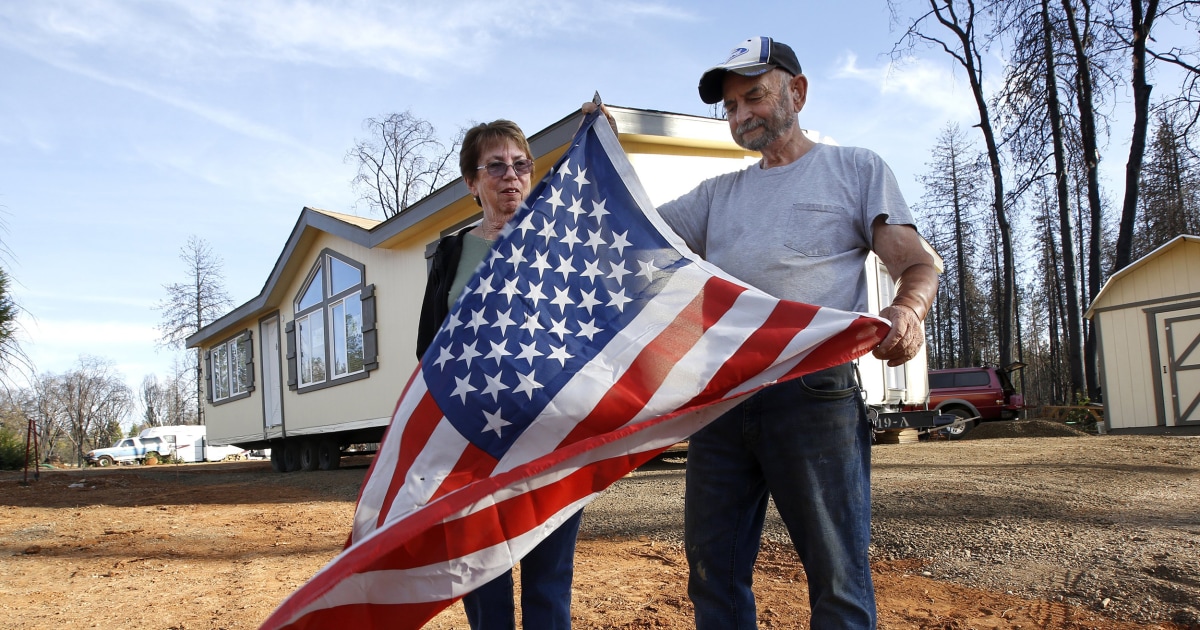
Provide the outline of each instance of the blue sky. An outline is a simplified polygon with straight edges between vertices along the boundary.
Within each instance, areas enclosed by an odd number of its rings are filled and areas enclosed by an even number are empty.
[[[65,372],[83,354],[109,358],[133,388],[149,373],[167,374],[176,353],[156,346],[163,286],[186,278],[178,253],[191,234],[205,239],[224,262],[228,290],[236,305],[256,296],[304,205],[366,215],[350,186],[355,167],[343,160],[366,118],[406,110],[431,121],[446,138],[470,122],[510,117],[532,134],[575,110],[597,90],[611,104],[700,115],[708,113],[695,92],[699,75],[745,37],[768,34],[794,46],[811,85],[801,124],[846,145],[868,146],[883,155],[896,172],[910,205],[920,198],[915,176],[924,170],[936,133],[950,119],[969,126],[977,120],[969,91],[944,54],[933,52],[894,68],[886,57],[900,34],[891,30],[885,1],[751,3],[639,0],[584,3],[539,0],[507,1],[133,0],[40,0],[0,3],[0,215],[15,298],[25,310],[22,345],[39,372]],[[1120,148],[1109,161],[1125,163]]]

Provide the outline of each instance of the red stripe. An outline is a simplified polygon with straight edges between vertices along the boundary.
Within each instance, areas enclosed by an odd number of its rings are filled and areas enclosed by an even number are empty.
[[[695,346],[704,333],[725,315],[746,289],[739,285],[713,277],[708,279],[698,294],[654,340],[645,346],[618,381],[608,390],[587,417],[577,424],[559,444],[559,448],[615,429],[624,425],[643,408],[646,402],[658,389],[676,363]]]
[[[889,325],[874,318],[858,317],[847,329],[830,337],[821,343],[820,347],[811,352],[786,374],[781,380],[797,377],[850,361],[869,352],[879,344],[889,331]]]
[[[769,316],[759,327],[715,373],[703,391],[680,408],[687,409],[722,399],[732,390],[742,385],[749,379],[770,367],[796,335],[810,324],[818,311],[818,307],[792,302],[780,301]]]
[[[469,442],[451,471],[430,498],[428,502],[433,502],[443,496],[468,485],[476,481],[490,477],[498,462],[493,456]]]
[[[428,390],[426,391],[408,419],[404,423],[400,439],[398,460],[391,477],[389,486],[379,509],[377,528],[382,525],[399,490],[404,484],[411,467],[416,458],[426,446],[433,432],[444,415]]]

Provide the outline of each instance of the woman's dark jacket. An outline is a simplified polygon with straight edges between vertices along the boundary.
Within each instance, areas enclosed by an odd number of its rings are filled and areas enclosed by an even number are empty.
[[[417,359],[421,359],[449,314],[448,296],[458,268],[465,234],[475,226],[471,226],[440,240],[432,258],[432,262],[423,300],[419,321],[416,347]]]

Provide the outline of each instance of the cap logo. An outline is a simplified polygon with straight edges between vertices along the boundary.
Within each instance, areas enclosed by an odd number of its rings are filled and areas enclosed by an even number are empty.
[[[737,57],[749,52],[749,49],[742,47],[734,49],[724,63],[727,63]]]

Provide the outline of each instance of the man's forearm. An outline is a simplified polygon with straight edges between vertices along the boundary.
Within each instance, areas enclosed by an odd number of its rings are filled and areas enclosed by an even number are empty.
[[[938,285],[938,275],[936,270],[931,264],[917,263],[906,268],[896,280],[896,296],[892,302],[892,306],[903,306],[912,310],[919,320],[923,322],[935,299]]]

